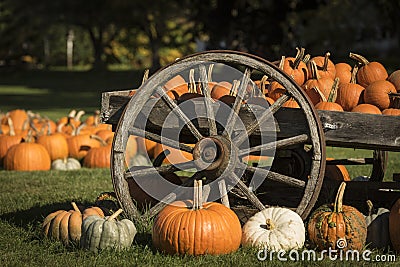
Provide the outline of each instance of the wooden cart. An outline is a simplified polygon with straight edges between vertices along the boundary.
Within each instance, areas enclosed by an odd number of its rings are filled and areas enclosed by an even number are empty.
[[[387,160],[387,151],[400,151],[400,117],[343,112],[316,111],[306,95],[291,78],[270,62],[254,55],[233,51],[209,51],[182,58],[158,71],[143,83],[133,96],[129,96],[131,90],[104,92],[102,96],[101,122],[114,125],[115,134],[112,148],[111,173],[116,197],[128,216],[135,220],[155,215],[167,204],[184,196],[193,184],[194,179],[205,179],[208,200],[220,201],[234,210],[243,222],[251,215],[267,206],[279,205],[294,209],[304,220],[318,202],[330,201],[340,182],[324,179],[326,163],[325,146],[371,149],[372,158],[331,160],[326,164],[373,164],[370,182],[354,181],[349,182],[344,200],[363,210],[367,199],[371,200],[378,206],[390,206],[393,201],[400,197],[400,182],[382,182]],[[153,162],[153,166],[128,166],[125,159],[128,139],[132,134],[192,154],[194,160],[173,164],[161,164],[169,151],[162,152]],[[145,211],[138,209],[129,191],[128,180],[133,178],[137,184],[155,176],[159,177],[159,188],[169,188],[163,177],[168,174],[182,172],[189,175],[182,185],[172,187],[165,195],[157,196],[158,203]],[[193,76],[191,86],[201,92],[202,96],[179,103],[168,96],[163,86],[176,75],[189,76]],[[210,96],[210,75],[222,75],[227,79],[240,81],[231,104],[215,101]],[[283,85],[286,90],[272,105],[259,104],[257,98],[260,94],[253,81],[263,75]],[[243,159],[249,155],[264,155],[270,159],[269,164],[249,164]],[[284,104],[290,100],[295,100],[301,108],[285,108]],[[208,72],[210,66],[214,66],[214,72]]]

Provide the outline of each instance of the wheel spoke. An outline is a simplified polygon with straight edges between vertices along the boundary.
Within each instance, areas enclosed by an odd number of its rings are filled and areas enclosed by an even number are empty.
[[[221,203],[227,207],[230,208],[229,200],[227,191],[225,179],[220,179],[222,180],[218,181],[219,190],[221,197]]]
[[[237,146],[240,146],[248,137],[252,135],[252,134],[259,126],[260,125],[264,124],[276,111],[280,109],[285,102],[290,99],[290,98],[289,94],[284,94],[273,103],[264,114],[260,116],[260,118],[254,120],[254,122],[246,127],[246,132],[244,132],[235,137],[233,141]]]
[[[231,136],[233,130],[236,123],[236,122],[241,105],[245,95],[246,89],[250,80],[251,70],[248,68],[246,68],[241,81],[239,87],[234,104],[227,121],[227,124],[224,131],[224,135],[227,136]]]
[[[246,170],[247,172],[256,173],[260,175],[265,176],[267,180],[275,181],[286,184],[290,186],[291,186],[299,188],[305,188],[306,184],[304,181],[288,176],[271,171],[256,167],[249,166],[243,163],[240,163],[238,167]]]
[[[204,99],[206,110],[209,127],[210,132],[210,136],[217,135],[217,128],[215,120],[215,116],[212,104],[210,93],[210,89],[208,85],[208,79],[206,69],[204,65],[200,65],[199,67],[200,73],[200,78],[203,91]]]
[[[236,173],[233,172],[229,174],[230,179],[232,179],[236,184],[236,185],[243,193],[247,198],[257,209],[261,210],[265,209],[265,207],[262,203],[257,197],[254,193],[254,192],[250,190],[247,186],[236,174]]]
[[[161,200],[154,206],[144,214],[144,216],[148,216],[150,218],[154,216],[160,212],[163,208],[178,198],[186,192],[180,187],[186,187],[192,184],[194,180],[199,179],[203,176],[201,172],[196,172],[176,189],[172,192],[170,193]]]
[[[146,131],[135,127],[131,127],[128,132],[131,135],[133,135],[147,139],[161,144],[161,143],[167,146],[184,151],[190,153],[192,153],[193,149],[193,147],[187,145],[171,139],[166,137],[163,137],[157,134]]]
[[[264,152],[282,148],[297,144],[303,143],[307,141],[309,138],[307,134],[302,134],[296,136],[268,143],[245,149],[239,151],[239,156],[242,156],[247,155],[254,152]]]
[[[176,115],[185,123],[191,132],[195,137],[198,141],[204,137],[202,135],[196,127],[190,120],[179,106],[169,97],[161,86],[157,86],[156,92],[160,95],[163,100]]]
[[[163,165],[158,167],[154,167],[152,166],[140,169],[133,170],[129,169],[129,170],[125,172],[125,179],[127,179],[137,177],[145,177],[150,175],[161,174],[169,173],[181,170],[187,170],[195,168],[195,164],[194,161],[190,161],[186,162],[174,164]]]

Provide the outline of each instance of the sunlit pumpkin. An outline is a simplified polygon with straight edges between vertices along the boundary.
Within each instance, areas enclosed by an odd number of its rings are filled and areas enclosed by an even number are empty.
[[[382,110],[389,108],[391,102],[390,101],[390,93],[396,93],[396,89],[392,83],[386,80],[379,80],[371,82],[365,89],[364,94],[364,99],[365,103],[374,105],[381,109]]]
[[[354,59],[363,65],[358,69],[357,76],[357,81],[361,86],[366,87],[372,83],[372,82],[380,80],[385,80],[388,78],[388,74],[386,69],[385,68],[381,63],[374,61],[375,62],[370,62],[364,57],[358,54],[352,53],[349,54],[350,58]]]

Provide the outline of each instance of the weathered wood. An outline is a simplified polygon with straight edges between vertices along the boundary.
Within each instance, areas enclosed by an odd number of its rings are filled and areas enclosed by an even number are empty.
[[[204,103],[206,108],[207,118],[209,126],[210,135],[217,135],[217,128],[215,118],[215,114],[212,103],[212,99],[210,93],[209,82],[208,84],[209,79],[207,75],[206,69],[204,65],[200,65],[199,67],[200,73],[200,78],[203,91],[204,99]]]
[[[400,121],[400,117],[346,112],[324,111],[318,111],[318,115],[324,128],[325,141],[327,146],[367,149],[373,150],[378,149],[388,151],[400,151]],[[308,132],[305,118],[300,109],[290,109],[280,108],[275,115],[277,135],[278,139],[290,137]],[[108,94],[103,95],[102,116],[102,122],[112,124],[118,123],[121,113],[129,98],[125,96]],[[250,110],[243,104],[239,116],[245,125],[254,119]],[[155,115],[148,118],[157,125],[162,122]],[[154,113],[159,115],[162,105],[156,105]],[[255,131],[252,135],[258,135],[260,131]],[[201,112],[201,105],[195,107]],[[206,127],[204,124],[199,127]],[[103,115],[108,113],[108,116]],[[156,101],[155,99],[150,101]],[[217,103],[212,104],[217,105]]]
[[[225,181],[226,180],[222,179],[218,181],[219,190],[221,198],[221,203],[227,207],[230,208],[229,200],[228,195],[228,194]]]
[[[261,210],[265,209],[265,208],[264,204],[260,201],[254,193],[254,192],[250,190],[247,186],[235,173],[231,173],[231,175],[229,175],[229,177],[236,185],[253,205],[258,209],[261,211]]]

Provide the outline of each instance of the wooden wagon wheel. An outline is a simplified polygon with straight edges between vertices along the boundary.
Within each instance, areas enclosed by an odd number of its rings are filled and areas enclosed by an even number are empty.
[[[190,186],[193,179],[210,178],[218,181],[222,202],[228,205],[224,190],[238,189],[242,196],[258,211],[271,204],[261,202],[254,188],[245,181],[241,176],[261,176],[266,179],[265,185],[269,181],[302,191],[300,199],[292,208],[305,219],[313,207],[319,194],[325,169],[325,143],[323,131],[313,106],[304,93],[294,81],[273,64],[254,55],[233,51],[209,51],[182,58],[158,71],[142,84],[126,106],[116,128],[112,149],[111,173],[115,193],[120,204],[131,219],[138,220],[146,216],[154,216],[167,204],[175,200],[186,186]],[[241,156],[251,153],[269,152],[290,146],[307,146],[310,154],[310,172],[305,180],[267,170],[261,167],[247,165],[241,161]],[[129,135],[141,136],[154,141],[193,154],[193,160],[184,163],[126,168],[124,155]],[[162,175],[188,169],[195,170],[194,174],[180,187],[168,194],[144,214],[136,207],[129,193],[128,179],[144,179],[150,175]],[[216,103],[211,99],[206,67],[214,63],[226,65],[236,69],[241,75],[236,97],[225,119],[226,124],[222,127],[217,121]],[[184,109],[168,96],[163,88],[164,84],[172,78],[181,73],[193,69],[198,73],[201,87],[204,95],[199,101],[193,101],[194,105],[200,105],[206,116],[206,127],[202,127],[196,118],[189,118],[188,111]],[[307,132],[294,136],[286,136],[279,139],[266,142],[252,142],[256,134],[263,126],[273,120],[277,121],[275,115],[283,109],[282,105],[290,99],[296,100],[300,106],[307,125]],[[266,108],[262,114],[247,121],[241,121],[240,115],[245,112],[243,102],[249,86],[252,82],[251,78],[254,73],[268,76],[280,83],[286,88],[286,92],[270,106]],[[150,114],[165,118],[170,115],[178,119],[183,126],[177,130],[186,133],[195,145],[190,146],[182,142],[179,132],[175,138],[164,138],[161,133],[162,129],[155,130],[144,121],[143,111],[150,108]],[[157,105],[163,105],[163,110],[153,111]],[[223,183],[231,183],[234,187],[226,189]],[[244,143],[250,144],[248,148],[242,148]],[[291,189],[285,194],[290,197]],[[280,125],[275,125],[277,132]]]

